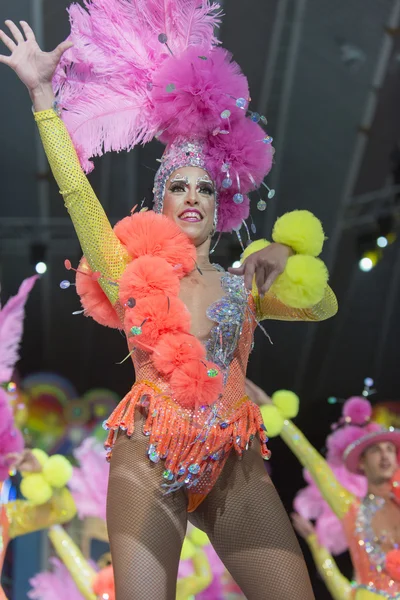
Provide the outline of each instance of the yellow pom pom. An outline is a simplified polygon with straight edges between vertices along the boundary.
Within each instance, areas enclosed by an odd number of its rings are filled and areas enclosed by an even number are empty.
[[[322,225],[318,218],[310,212],[306,210],[296,210],[285,214],[277,220],[274,226],[272,237],[275,242],[290,246],[296,253],[310,255],[316,257],[321,253],[325,237]]]
[[[195,546],[202,547],[206,546],[210,544],[210,541],[206,533],[197,528],[194,528],[190,534],[190,539],[193,543]]]
[[[193,543],[186,537],[185,538],[183,544],[180,558],[182,559],[180,560],[185,560],[192,559],[196,552],[196,549]]]
[[[299,411],[299,398],[294,392],[287,390],[279,390],[272,395],[272,400],[274,404],[278,409],[282,416],[286,419],[290,419],[296,417]]]
[[[37,448],[31,450],[32,455],[34,456],[39,463],[43,470],[44,465],[47,461],[48,459],[48,455],[42,450]],[[32,471],[20,471],[21,476],[24,477],[28,476],[32,474]]]
[[[248,256],[265,248],[269,246],[271,244],[265,239],[260,239],[251,243],[244,251],[241,256],[241,262],[243,263]]]
[[[50,486],[46,481],[41,473],[34,473],[25,476],[21,481],[20,489],[23,496],[34,505],[42,505],[49,501],[52,496],[52,490]]]
[[[53,455],[48,459],[43,468],[43,476],[49,485],[54,488],[63,488],[68,482],[72,475],[72,466],[66,458],[60,455]]]
[[[278,436],[281,432],[284,425],[284,418],[281,414],[277,407],[273,405],[262,405],[260,409],[267,432],[268,437],[274,437]]]
[[[49,457],[46,452],[38,448],[34,448],[36,449],[32,449],[32,453],[36,459],[37,459],[41,466],[43,468]]]
[[[288,258],[285,270],[275,281],[271,287],[271,290],[282,303],[293,308],[303,309],[312,307],[322,300],[324,296],[328,281],[328,271],[324,263],[320,260],[311,256],[301,255],[296,255]]]

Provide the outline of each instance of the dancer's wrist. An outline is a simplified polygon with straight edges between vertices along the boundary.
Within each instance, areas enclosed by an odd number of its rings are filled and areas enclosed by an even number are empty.
[[[41,84],[34,88],[29,90],[30,97],[32,102],[34,112],[38,112],[46,110],[52,109],[55,101],[55,98],[51,82],[47,82],[49,83]]]

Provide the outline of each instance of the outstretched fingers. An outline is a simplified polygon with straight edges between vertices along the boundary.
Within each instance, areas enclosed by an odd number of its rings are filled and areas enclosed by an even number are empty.
[[[66,40],[58,45],[53,52],[56,56],[58,60],[60,60],[63,54],[70,48],[74,45],[71,41]]]
[[[4,31],[0,30],[0,39],[8,49],[12,52],[15,50],[16,46],[15,42],[7,35]],[[5,57],[3,58],[7,58],[9,57]]]
[[[36,40],[35,35],[32,29],[27,22],[23,21],[20,21],[20,24],[23,31],[27,40]]]
[[[7,27],[8,27],[14,38],[17,44],[22,43],[25,41],[23,36],[20,30],[15,24],[14,22],[10,20],[6,20],[5,23]]]

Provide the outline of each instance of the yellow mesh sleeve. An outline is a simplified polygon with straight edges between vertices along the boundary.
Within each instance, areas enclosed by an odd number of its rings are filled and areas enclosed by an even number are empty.
[[[324,298],[316,305],[310,308],[304,309],[298,309],[287,306],[277,299],[275,295],[271,292],[266,293],[262,299],[253,288],[253,295],[256,306],[256,312],[258,320],[269,319],[288,321],[322,321],[330,318],[336,314],[338,309],[337,299],[332,289],[328,286],[326,290]]]
[[[206,554],[202,549],[198,548],[192,559],[194,574],[183,578],[179,579],[177,583],[177,589],[176,600],[188,600],[205,590],[212,583],[212,571]]]
[[[308,470],[324,498],[339,519],[342,519],[347,513],[355,499],[353,495],[338,482],[328,464],[301,432],[291,421],[285,420],[281,435],[282,438],[298,459],[303,466]]]
[[[48,528],[53,525],[66,523],[73,519],[76,514],[76,509],[74,501],[68,489],[65,488],[55,491],[50,501],[45,504],[38,506],[32,506],[28,501],[22,500],[18,500],[8,503],[5,507],[8,521],[10,525],[9,530],[10,539],[12,539],[18,536]]]
[[[53,526],[49,532],[49,537],[57,554],[69,571],[78,589],[86,600],[96,600],[97,597],[92,588],[92,583],[96,573],[95,571],[86,560],[78,547],[64,529],[62,526]]]
[[[349,581],[340,571],[334,559],[327,549],[321,546],[318,541],[316,535],[313,535],[306,539],[318,571],[321,576],[333,599],[334,600],[350,600],[353,596],[354,591]]]
[[[102,274],[99,283],[112,304],[115,305],[118,299],[118,286],[113,283],[118,281],[130,259],[129,255],[115,234],[99,201],[81,168],[76,152],[65,125],[53,110],[40,111],[34,115],[48,160],[52,171],[64,199],[65,205],[70,215],[84,254],[92,270]]]

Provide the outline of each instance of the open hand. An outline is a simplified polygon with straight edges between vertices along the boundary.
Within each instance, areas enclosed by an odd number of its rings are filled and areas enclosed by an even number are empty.
[[[248,256],[244,262],[239,268],[228,268],[230,273],[244,276],[244,282],[247,289],[252,291],[252,284],[254,275],[260,297],[263,296],[270,288],[276,279],[285,269],[288,258],[294,253],[290,248],[282,244],[273,243],[265,248]]]
[[[10,470],[33,473],[38,473],[42,471],[42,468],[39,462],[30,449],[26,449],[20,453],[10,453],[5,456],[6,460]]]
[[[29,25],[23,21],[20,22],[21,30],[12,21],[8,20],[5,23],[9,30],[11,35],[7,35],[4,31],[0,30],[0,39],[12,54],[8,56],[0,53],[0,62],[8,66],[13,69],[19,78],[26,86],[31,94],[51,84],[52,79],[57,66],[64,52],[72,46],[72,42],[66,41],[61,43],[56,49],[51,52],[43,52],[36,41],[34,33]]]
[[[315,533],[315,529],[312,523],[297,513],[291,513],[291,517],[294,528],[299,535],[305,540],[309,537]]]

